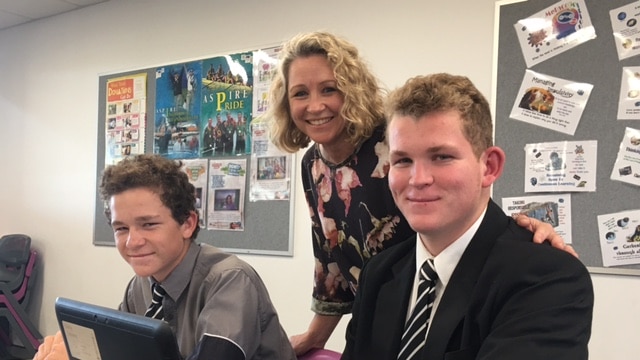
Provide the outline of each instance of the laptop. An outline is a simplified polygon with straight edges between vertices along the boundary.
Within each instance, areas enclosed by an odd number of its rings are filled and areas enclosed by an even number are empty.
[[[96,305],[59,297],[55,303],[55,310],[59,325],[71,360],[180,360],[181,358],[175,336],[167,322]]]

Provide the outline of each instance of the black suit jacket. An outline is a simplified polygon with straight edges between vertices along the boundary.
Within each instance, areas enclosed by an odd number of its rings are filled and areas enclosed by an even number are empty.
[[[434,360],[485,359],[495,360],[582,359],[588,359],[587,346],[591,331],[593,300],[593,289],[589,273],[581,262],[566,252],[544,245],[533,244],[531,233],[521,228],[494,203],[490,201],[485,217],[461,258],[452,275],[433,318],[422,359]],[[415,239],[409,239],[377,255],[363,268],[350,322],[347,329],[346,344],[342,359],[396,359],[405,322],[415,271]]]

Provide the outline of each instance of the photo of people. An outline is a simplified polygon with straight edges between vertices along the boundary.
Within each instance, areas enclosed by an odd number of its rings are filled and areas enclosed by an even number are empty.
[[[283,179],[286,175],[286,156],[275,156],[273,157],[263,157],[258,159],[257,169],[257,179],[260,180]]]
[[[235,211],[239,209],[239,205],[240,189],[222,189],[220,190],[215,190],[214,193],[215,202],[214,205],[214,210],[219,211]]]

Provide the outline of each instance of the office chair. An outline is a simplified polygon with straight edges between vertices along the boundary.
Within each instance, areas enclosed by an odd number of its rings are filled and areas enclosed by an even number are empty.
[[[341,358],[341,354],[337,352],[331,350],[325,349],[314,349],[297,358],[299,360],[338,360]]]
[[[35,278],[35,269],[37,253],[30,248],[31,238],[25,235],[15,234],[0,237],[0,320],[4,322],[4,327],[0,328],[0,359],[32,359],[42,341],[42,336],[30,320],[25,309],[28,303]],[[13,334],[19,342],[15,344]]]

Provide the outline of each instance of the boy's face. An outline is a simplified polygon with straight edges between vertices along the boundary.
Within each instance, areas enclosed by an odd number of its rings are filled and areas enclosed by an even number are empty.
[[[153,276],[156,281],[162,282],[182,260],[188,249],[191,242],[190,238],[196,225],[196,217],[194,212],[182,225],[175,221],[171,214],[170,209],[163,205],[159,195],[146,188],[137,188],[124,191],[111,197],[109,205],[112,219],[111,223],[114,233],[116,245],[121,255],[138,276]]]
[[[488,193],[484,191],[485,153],[478,159],[474,153],[471,145],[462,132],[462,122],[458,113],[453,110],[425,115],[417,120],[410,116],[394,116],[388,127],[388,138],[390,157],[389,185],[396,203],[414,230],[420,234],[423,240],[428,239],[435,241],[454,241],[468,229],[484,209],[488,200]]]

